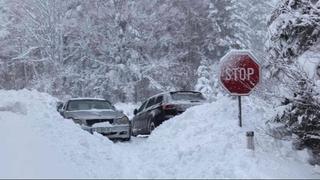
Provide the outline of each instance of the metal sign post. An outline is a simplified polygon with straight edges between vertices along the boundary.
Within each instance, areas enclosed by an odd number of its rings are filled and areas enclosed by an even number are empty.
[[[241,102],[241,96],[238,96],[239,112],[239,116],[238,114],[239,120],[239,126],[242,127],[242,115]]]

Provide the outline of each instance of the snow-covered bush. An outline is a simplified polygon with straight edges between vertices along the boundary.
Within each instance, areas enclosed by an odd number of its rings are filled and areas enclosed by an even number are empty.
[[[319,93],[313,92],[312,89],[306,89],[294,94],[294,97],[290,99],[286,99],[282,104],[285,106],[285,111],[276,116],[275,121],[284,123],[286,128],[296,135],[297,137],[295,144],[296,148],[301,149],[306,148],[310,148],[316,157],[320,155],[320,110]],[[320,162],[312,162],[315,163],[320,163]]]
[[[268,50],[272,53],[272,58],[280,58],[288,63],[292,63],[293,58],[300,55],[311,47],[316,44],[318,39],[320,35],[320,3],[318,2],[312,3],[315,1],[303,0],[283,0],[281,4],[278,7],[273,13],[269,21],[269,27],[271,35],[271,43]]]
[[[316,155],[320,155],[320,110],[319,93],[318,88],[313,78],[305,71],[304,64],[301,65],[298,60],[301,55],[315,46],[319,45],[320,29],[320,3],[316,1],[302,0],[284,0],[279,5],[271,17],[269,22],[270,36],[270,40],[268,50],[270,54],[270,58],[266,68],[271,72],[269,78],[278,80],[278,85],[284,90],[276,95],[287,97],[283,103],[286,107],[285,111],[279,114],[275,119],[275,121],[284,123],[297,137],[299,148],[309,147]]]

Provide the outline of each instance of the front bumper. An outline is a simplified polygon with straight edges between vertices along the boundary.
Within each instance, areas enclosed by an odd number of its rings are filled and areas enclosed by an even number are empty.
[[[111,139],[126,139],[130,138],[130,126],[128,125],[115,125],[111,127],[92,127],[82,126],[82,130],[83,129],[91,133],[96,132],[106,136]]]

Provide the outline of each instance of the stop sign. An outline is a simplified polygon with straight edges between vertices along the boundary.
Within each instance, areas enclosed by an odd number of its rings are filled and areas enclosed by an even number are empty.
[[[219,77],[221,85],[232,95],[242,96],[249,95],[259,82],[260,80],[260,66],[256,59],[250,51],[244,50],[232,50],[223,57],[220,61],[220,77]]]

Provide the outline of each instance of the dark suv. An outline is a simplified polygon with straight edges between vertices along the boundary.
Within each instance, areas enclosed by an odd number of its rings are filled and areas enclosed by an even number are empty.
[[[206,100],[203,95],[199,92],[191,91],[173,91],[175,92],[170,92],[158,94],[148,99],[143,103],[139,109],[134,110],[134,116],[132,120],[132,135],[136,136],[140,134],[143,135],[150,134],[155,127],[159,126],[163,122],[175,116],[184,112],[188,108],[197,105],[203,104]]]

